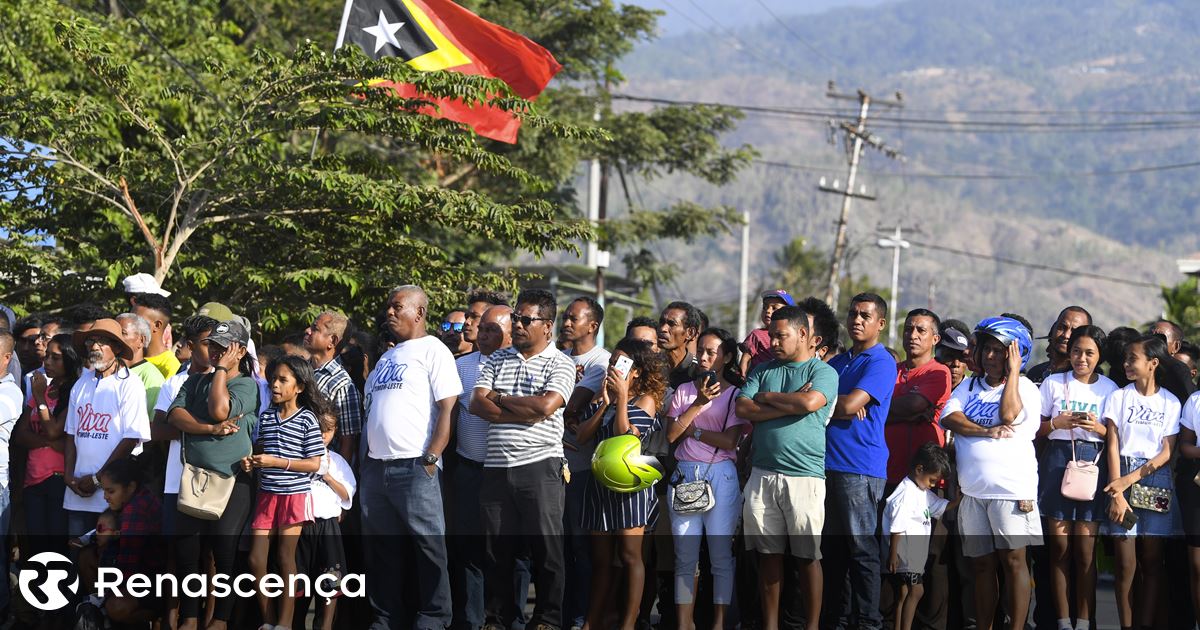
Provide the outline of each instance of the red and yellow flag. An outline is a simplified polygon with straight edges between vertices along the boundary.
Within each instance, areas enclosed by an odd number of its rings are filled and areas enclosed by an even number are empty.
[[[355,44],[374,60],[386,56],[400,57],[415,68],[422,71],[449,70],[504,80],[520,97],[532,100],[538,96],[561,67],[550,52],[525,37],[487,21],[449,0],[347,0],[337,45]],[[481,136],[508,143],[516,143],[520,120],[510,113],[484,104],[472,106],[458,99],[431,99],[438,108],[427,108],[427,113],[466,124]],[[400,97],[422,97],[411,84],[392,84]]]

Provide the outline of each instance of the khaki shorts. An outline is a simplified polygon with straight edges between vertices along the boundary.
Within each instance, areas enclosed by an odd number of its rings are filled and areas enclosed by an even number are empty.
[[[743,508],[744,533],[746,549],[766,554],[783,554],[790,547],[791,554],[799,558],[817,560],[821,558],[821,535],[825,518],[825,480],[813,477],[796,477],[754,468],[744,490],[745,501]]]
[[[1003,499],[980,499],[964,495],[958,509],[957,523],[963,540],[963,554],[967,557],[981,557],[1001,549],[1011,550],[1043,545],[1041,517],[1035,500],[1031,512],[1019,511],[1019,501]]]

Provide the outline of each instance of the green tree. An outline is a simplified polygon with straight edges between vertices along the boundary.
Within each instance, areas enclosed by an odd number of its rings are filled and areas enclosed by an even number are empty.
[[[1200,290],[1197,277],[1192,276],[1170,287],[1162,286],[1163,311],[1164,317],[1179,324],[1184,330],[1185,336],[1194,341],[1200,332]]]

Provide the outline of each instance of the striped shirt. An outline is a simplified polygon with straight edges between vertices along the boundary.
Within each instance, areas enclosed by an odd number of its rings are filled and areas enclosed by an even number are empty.
[[[474,388],[492,391],[509,396],[527,397],[552,392],[559,394],[564,402],[547,418],[534,424],[514,423],[492,424],[488,434],[485,468],[506,468],[520,466],[552,458],[563,458],[562,438],[564,430],[563,409],[575,386],[575,369],[573,361],[549,343],[540,353],[526,360],[514,346],[493,353],[481,370]]]
[[[361,397],[350,376],[336,358],[314,371],[318,387],[335,409],[338,422],[338,435],[357,435],[361,433],[364,421],[364,416]]]
[[[265,454],[295,460],[321,456],[326,452],[317,417],[311,410],[302,407],[289,418],[280,418],[277,409],[272,406],[259,417],[259,441]],[[276,494],[297,494],[309,492],[313,475],[309,473],[292,471],[279,468],[263,468],[260,472],[260,490]]]
[[[477,351],[460,357],[456,361],[457,372],[463,387],[463,393],[458,397],[459,413],[455,430],[457,441],[456,452],[463,457],[477,463],[484,463],[487,453],[487,439],[491,423],[471,413],[469,407],[474,388],[482,368],[488,358]]]

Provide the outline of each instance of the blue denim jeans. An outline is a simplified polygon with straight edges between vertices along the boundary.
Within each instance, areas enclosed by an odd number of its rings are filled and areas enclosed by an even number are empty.
[[[879,599],[881,554],[878,532],[885,479],[828,470],[826,482],[826,518],[822,544],[825,584],[821,626],[823,630],[841,630],[851,628],[874,630],[882,627]]]
[[[726,606],[732,603],[734,585],[735,563],[733,553],[733,539],[742,511],[742,497],[735,463],[727,460],[710,465],[706,462],[679,461],[672,483],[668,488],[666,504],[661,508],[669,512],[674,550],[675,604],[695,604],[693,587],[700,558],[701,542],[707,538],[713,581],[712,603]],[[693,514],[678,514],[671,509],[675,491],[674,484],[676,480],[682,483],[691,482],[706,478],[711,485],[715,503],[708,512]]]
[[[442,630],[451,623],[452,617],[440,469],[431,477],[417,458],[383,461],[367,458],[362,466],[359,490],[364,534],[368,537],[368,598],[376,617],[372,630],[409,630],[409,622],[413,630]],[[414,587],[418,590],[416,619],[410,623],[402,608],[405,589]],[[415,554],[413,570],[405,569],[411,554]],[[406,584],[405,576],[415,577],[415,584]]]

